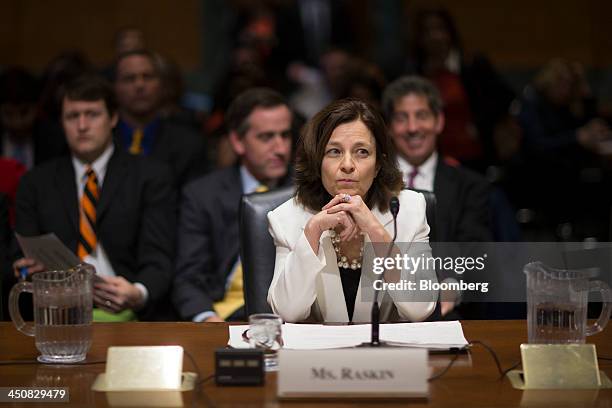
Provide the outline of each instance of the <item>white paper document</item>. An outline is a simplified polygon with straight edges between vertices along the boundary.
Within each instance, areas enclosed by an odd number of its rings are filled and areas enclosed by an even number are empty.
[[[30,237],[25,237],[16,233],[15,235],[24,254],[27,258],[31,258],[43,264],[47,270],[65,270],[73,267],[77,265],[81,262],[77,256],[60,241],[54,233]]]
[[[446,322],[432,322],[410,323],[380,324],[380,340],[395,346],[426,348],[432,350],[446,350],[452,348],[462,348],[468,345],[463,333],[460,321],[450,321]],[[301,350],[316,349],[327,349],[351,347],[370,341],[371,333],[371,324],[337,326],[314,324],[299,324],[285,323],[282,327],[282,336],[284,343],[284,348]],[[248,325],[229,326],[229,345],[235,348],[249,348],[248,342],[244,340],[243,333],[248,329]]]

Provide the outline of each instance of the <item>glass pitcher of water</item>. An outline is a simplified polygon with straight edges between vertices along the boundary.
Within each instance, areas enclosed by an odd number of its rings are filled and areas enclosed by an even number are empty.
[[[37,360],[46,363],[72,363],[84,360],[91,344],[91,326],[93,311],[93,277],[95,273],[93,266],[86,264],[81,264],[71,269],[60,271],[49,271],[32,274],[32,283],[23,281],[16,284],[11,290],[9,297],[9,313],[13,322],[18,330],[29,336],[34,336],[36,346],[41,354]],[[18,298],[22,292],[32,293],[34,308],[34,323],[25,323],[19,311]]]
[[[527,276],[528,333],[529,343],[556,344],[584,343],[586,337],[602,331],[607,324],[612,310],[612,293],[609,286],[604,281],[592,281],[588,279],[594,275],[591,270],[564,270],[551,268],[540,262],[534,262],[526,265],[523,270]],[[592,325],[587,326],[587,316],[588,294],[592,291],[597,291],[601,293],[602,301],[602,311],[597,321]]]

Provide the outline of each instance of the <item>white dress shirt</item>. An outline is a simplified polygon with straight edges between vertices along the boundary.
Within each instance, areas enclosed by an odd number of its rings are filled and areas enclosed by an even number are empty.
[[[418,167],[418,172],[414,179],[413,184],[414,188],[419,190],[432,191],[434,190],[435,171],[436,169],[438,158],[438,153],[434,151],[434,152],[422,165]],[[406,160],[402,157],[398,155],[398,163],[400,170],[402,173],[405,186],[408,186],[409,180],[409,174],[413,171],[414,167]]]

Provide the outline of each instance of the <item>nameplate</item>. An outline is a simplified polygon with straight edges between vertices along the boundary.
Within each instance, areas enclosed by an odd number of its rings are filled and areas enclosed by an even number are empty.
[[[279,350],[278,397],[284,399],[307,398],[423,398],[428,396],[428,352],[423,349],[393,348],[360,348],[358,349],[312,350],[287,350],[283,349]]]
[[[593,344],[524,344],[520,345],[524,380],[523,389],[590,389],[605,388],[607,383],[607,377],[601,374],[598,367],[596,348]],[[520,384],[514,388],[520,388]]]
[[[107,352],[106,373],[106,383],[109,390],[113,391],[146,389],[147,390],[180,390],[182,378],[181,376],[183,363],[183,348],[179,346],[132,346],[130,347],[109,347]]]

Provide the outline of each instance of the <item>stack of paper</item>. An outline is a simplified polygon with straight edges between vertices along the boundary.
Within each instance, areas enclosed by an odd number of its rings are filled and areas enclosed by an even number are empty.
[[[426,348],[432,350],[441,350],[466,347],[468,343],[464,336],[461,324],[457,321],[448,322],[434,322],[412,323],[380,324],[380,340],[395,346],[400,346]],[[351,347],[370,341],[371,331],[371,324],[337,326],[314,324],[297,324],[285,323],[282,327],[282,336],[285,349],[327,349]],[[243,333],[248,329],[249,325],[240,325],[236,326],[229,326],[229,345],[235,348],[248,348],[249,344],[243,338]]]

